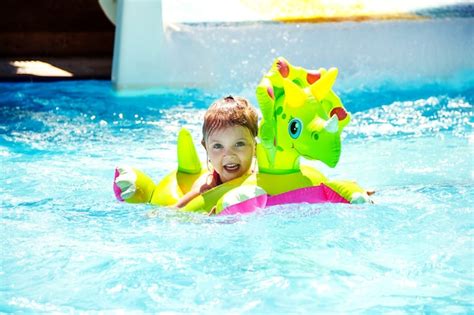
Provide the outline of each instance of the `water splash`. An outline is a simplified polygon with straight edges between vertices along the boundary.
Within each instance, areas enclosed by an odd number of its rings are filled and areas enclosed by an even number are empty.
[[[358,112],[354,114],[350,125],[345,129],[349,136],[368,137],[414,136],[416,137],[429,134],[437,134],[441,132],[448,131],[459,137],[468,137],[472,131],[474,124],[474,120],[473,105],[467,101],[464,97],[453,98],[445,96],[434,96],[424,99],[420,99],[413,101],[398,101],[362,112]]]

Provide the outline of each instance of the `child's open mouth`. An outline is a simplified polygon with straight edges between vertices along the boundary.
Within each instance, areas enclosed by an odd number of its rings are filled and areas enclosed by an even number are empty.
[[[232,163],[224,165],[224,167],[223,167],[226,171],[231,173],[236,172],[240,169],[240,165],[241,164]]]

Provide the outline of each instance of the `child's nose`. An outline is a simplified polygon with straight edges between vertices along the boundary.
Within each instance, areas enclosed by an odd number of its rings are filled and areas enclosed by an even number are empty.
[[[228,156],[229,155],[234,155],[235,153],[235,149],[232,145],[231,147],[227,147],[224,152],[224,154]]]

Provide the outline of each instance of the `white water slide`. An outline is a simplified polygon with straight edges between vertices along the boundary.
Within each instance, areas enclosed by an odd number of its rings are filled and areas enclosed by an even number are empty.
[[[269,67],[276,56],[285,56],[292,64],[313,68],[337,66],[340,70],[339,86],[351,90],[393,82],[410,85],[426,80],[455,84],[458,77],[466,78],[466,73],[474,73],[474,27],[473,4],[459,1],[388,1],[362,0],[343,1],[305,0],[300,1],[280,0],[227,0],[174,1],[158,0],[100,0],[101,5],[108,16],[116,25],[112,80],[117,90],[136,90],[175,87],[225,88],[235,92],[248,88],[253,89],[262,75]]]

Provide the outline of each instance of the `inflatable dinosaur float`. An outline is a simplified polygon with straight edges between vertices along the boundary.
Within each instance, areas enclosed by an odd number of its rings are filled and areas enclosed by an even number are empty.
[[[256,90],[257,98],[263,117],[259,126],[257,150],[258,172],[240,177],[220,185],[194,198],[181,210],[207,212],[214,208],[217,214],[228,214],[252,212],[256,209],[282,204],[307,202],[312,203],[332,202],[349,203],[361,203],[369,200],[367,192],[353,181],[330,180],[312,166],[300,165],[300,157],[312,160],[319,160],[331,167],[338,163],[341,151],[340,135],[343,129],[350,121],[350,117],[337,95],[331,90],[338,73],[337,68],[312,70],[292,66],[288,61],[281,57],[276,59],[268,73],[262,79]],[[178,168],[166,176],[156,185],[149,176],[134,168],[118,167],[115,172],[114,189],[117,199],[131,203],[150,203],[154,205],[172,206],[191,188],[195,180],[207,171],[201,164],[190,134],[183,128],[179,134],[177,143],[178,157]]]

